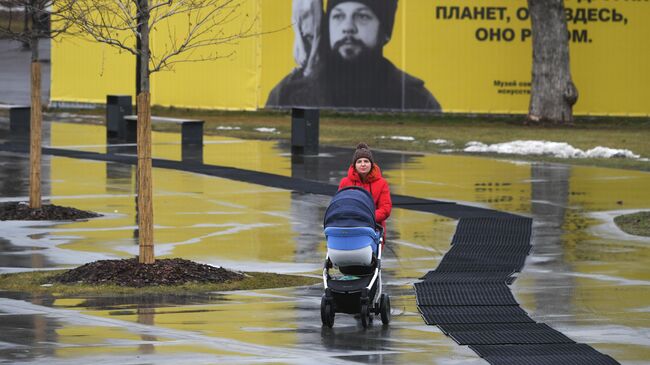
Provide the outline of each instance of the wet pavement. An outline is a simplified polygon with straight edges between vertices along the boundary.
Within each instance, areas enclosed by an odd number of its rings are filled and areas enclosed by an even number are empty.
[[[353,316],[338,315],[333,329],[322,329],[318,312],[323,286],[215,293],[189,297],[133,298],[34,298],[24,294],[0,292],[0,363],[104,364],[183,363],[338,363],[485,364],[469,347],[457,345],[436,327],[425,325],[417,311],[412,284],[436,266],[448,248],[457,222],[441,216],[395,208],[388,224],[388,247],[383,269],[385,290],[392,296],[393,322],[386,328],[378,321],[366,331]],[[625,364],[647,364],[650,357],[650,239],[626,235],[611,222],[615,215],[650,208],[650,174],[644,172],[511,161],[462,156],[402,154],[377,151],[377,158],[395,194],[454,201],[534,217],[532,251],[511,289],[517,300],[533,319],[547,324],[578,342],[585,343]],[[158,168],[153,171],[156,256],[178,257],[239,270],[264,271],[319,276],[325,252],[321,221],[330,197],[301,193],[193,173]],[[135,168],[131,165],[44,155],[43,192],[48,202],[99,212],[106,216],[83,222],[0,222],[0,273],[70,267],[99,259],[134,257],[137,252],[135,209]],[[336,183],[342,177],[352,151],[323,147],[320,156],[292,159],[287,145],[271,141],[250,141],[206,136],[204,163]],[[106,147],[104,126],[63,122],[75,117],[68,115],[46,123],[45,146],[87,151],[133,155],[133,146]],[[28,156],[0,151],[0,201],[25,200],[28,190]],[[154,158],[181,160],[180,134],[154,132]],[[0,142],[6,137],[5,122],[0,123]]]

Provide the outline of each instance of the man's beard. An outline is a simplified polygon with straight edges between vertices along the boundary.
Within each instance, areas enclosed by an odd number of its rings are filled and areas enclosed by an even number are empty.
[[[349,62],[353,63],[364,62],[368,60],[368,58],[373,58],[378,54],[374,48],[370,48],[364,43],[360,40],[356,38],[352,37],[345,37],[335,42],[332,48],[332,52],[335,56],[335,58],[342,62]],[[358,47],[359,49],[358,54],[351,55],[352,57],[347,58],[342,55],[341,48],[345,46],[349,46]]]

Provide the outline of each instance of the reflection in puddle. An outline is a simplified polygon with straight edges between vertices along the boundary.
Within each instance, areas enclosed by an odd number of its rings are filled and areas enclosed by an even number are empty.
[[[184,362],[191,353],[198,362],[219,359],[225,362],[266,361],[276,355],[290,362],[325,357],[328,362],[341,361],[415,363],[483,363],[471,350],[458,346],[434,327],[424,325],[417,311],[411,284],[436,265],[448,248],[457,222],[440,216],[395,208],[388,224],[388,243],[384,265],[384,280],[393,300],[395,322],[387,329],[378,324],[363,333],[353,316],[338,317],[333,330],[321,330],[318,309],[322,287],[216,294],[196,297],[135,299],[111,298],[60,299],[43,305],[55,311],[20,312],[17,302],[1,302],[3,336],[0,340],[0,358],[18,361],[18,355],[84,361],[110,353],[112,362],[129,361],[127,356],[140,353],[153,362]],[[533,250],[512,289],[519,302],[538,322],[543,322],[624,362],[646,362],[650,347],[647,341],[628,341],[633,338],[648,338],[650,291],[650,247],[647,240],[615,233],[603,214],[650,208],[650,174],[643,172],[549,164],[516,163],[464,156],[406,155],[378,152],[376,157],[395,194],[466,202],[534,217]],[[161,258],[172,256],[242,270],[320,275],[325,249],[321,220],[330,197],[298,193],[180,171],[154,169],[154,206],[156,254]],[[57,157],[44,158],[45,194],[52,203],[106,214],[103,218],[77,222],[0,222],[0,272],[65,267],[100,259],[130,257],[137,253],[137,232],[135,216],[135,167],[118,164]],[[221,137],[207,137],[203,162],[333,183],[342,178],[352,150],[324,147],[322,157],[291,158],[288,145],[269,141],[243,141]],[[27,157],[2,153],[0,195],[3,200],[27,195]],[[81,148],[70,126],[53,124],[51,145],[102,152],[103,126],[90,126],[82,131],[85,141]],[[172,133],[155,133],[154,157],[181,160],[180,135]],[[75,313],[84,314],[86,321],[74,321]],[[13,340],[9,332],[24,340]]]

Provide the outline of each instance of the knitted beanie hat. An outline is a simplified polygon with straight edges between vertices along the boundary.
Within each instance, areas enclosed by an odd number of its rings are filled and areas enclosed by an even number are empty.
[[[357,146],[355,152],[354,152],[352,161],[352,165],[355,165],[357,160],[361,158],[366,158],[370,160],[371,164],[374,164],[374,161],[372,153],[370,149],[366,143],[360,142]]]
[[[357,2],[365,5],[373,11],[380,21],[380,25],[389,39],[391,38],[396,14],[398,0],[327,0],[327,6],[326,11],[327,17],[329,20],[329,15],[332,9],[339,4],[346,2]]]

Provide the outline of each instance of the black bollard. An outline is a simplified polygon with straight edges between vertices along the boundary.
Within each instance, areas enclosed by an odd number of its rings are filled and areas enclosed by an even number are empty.
[[[106,124],[107,138],[110,139],[115,138],[119,140],[125,140],[127,132],[126,128],[126,124],[124,120],[124,116],[133,114],[132,99],[130,95],[107,95],[106,108]]]
[[[20,141],[29,140],[30,130],[30,126],[31,110],[30,106],[11,106],[9,111],[10,133],[10,139],[13,141]]]
[[[292,108],[292,115],[291,142],[291,148],[292,154],[307,155],[318,155],[319,151],[319,109],[312,109]]]

